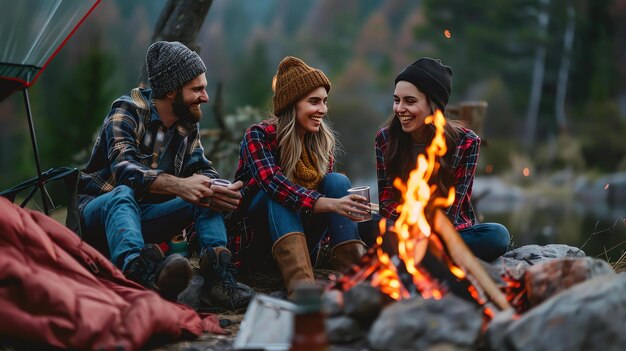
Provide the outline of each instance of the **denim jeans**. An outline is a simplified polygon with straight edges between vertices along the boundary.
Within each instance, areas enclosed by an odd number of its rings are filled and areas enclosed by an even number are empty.
[[[320,242],[326,233],[330,235],[331,245],[335,245],[348,240],[360,239],[357,228],[357,223],[343,216],[333,213],[321,213],[310,216],[302,216],[299,211],[287,208],[269,197],[266,192],[261,190],[252,201],[247,215],[250,219],[256,235],[268,236],[274,242],[284,235],[294,232],[300,232],[305,234],[307,241],[307,245],[311,254],[315,253]],[[347,191],[351,186],[350,180],[345,175],[337,173],[328,173],[319,184],[318,191],[328,198],[340,198],[347,195]]]
[[[82,216],[85,229],[85,240],[102,252],[110,254],[111,260],[117,267],[123,269],[127,263],[137,256],[145,243],[158,243],[168,241],[193,222],[201,248],[209,247],[226,246],[226,233],[223,216],[218,212],[189,203],[178,197],[162,203],[143,203],[135,200],[133,188],[121,185],[111,191],[94,199],[86,205],[82,212]]]
[[[501,256],[507,251],[510,241],[510,235],[506,227],[497,223],[480,223],[470,227],[459,231],[459,234],[475,256],[485,261],[490,262]],[[361,236],[364,237],[367,244],[373,243],[378,235],[378,223],[381,219],[380,214],[373,214],[372,221],[363,223],[368,226],[361,226]],[[387,220],[386,226],[388,228],[393,225],[393,221]]]
[[[497,223],[480,223],[470,227],[459,231],[459,233],[467,245],[477,257],[485,261],[490,262],[503,255],[507,251],[510,241],[510,235],[506,227]]]

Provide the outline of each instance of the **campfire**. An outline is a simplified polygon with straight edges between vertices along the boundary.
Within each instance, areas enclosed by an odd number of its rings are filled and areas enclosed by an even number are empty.
[[[330,343],[382,351],[403,349],[418,350],[434,348],[493,350],[554,349],[591,349],[624,349],[626,341],[622,323],[626,318],[626,275],[615,273],[607,262],[588,257],[578,248],[555,244],[544,246],[528,245],[513,249],[492,264],[480,262],[469,249],[441,209],[454,201],[455,189],[450,189],[446,196],[436,196],[442,192],[428,183],[438,166],[437,159],[447,153],[442,131],[446,120],[439,111],[425,121],[436,126],[436,138],[420,157],[406,184],[397,179],[393,184],[404,196],[398,209],[399,219],[391,225],[381,220],[377,241],[350,271],[332,281],[322,297],[327,339]],[[286,350],[291,337],[283,331],[291,326],[293,306],[287,302],[262,296],[256,298],[247,314],[234,346],[277,346],[268,341],[273,335]],[[273,334],[267,331],[267,325],[275,327]]]
[[[379,228],[380,233],[374,246],[362,258],[361,263],[336,281],[333,287],[346,291],[358,284],[366,281],[390,297],[396,300],[406,299],[418,294],[427,299],[439,299],[450,293],[475,303],[483,308],[484,314],[488,317],[492,317],[496,311],[509,309],[510,305],[505,297],[485,271],[440,208],[447,207],[454,203],[455,189],[450,187],[447,197],[436,197],[437,189],[435,185],[429,185],[428,182],[439,166],[436,158],[444,156],[447,150],[443,130],[446,120],[438,109],[435,114],[426,118],[425,124],[434,124],[436,132],[432,142],[418,158],[416,168],[412,171],[406,184],[399,178],[395,179],[394,186],[402,193],[403,201],[398,207],[399,217],[393,225],[388,227],[385,219],[381,220]]]
[[[623,349],[626,342],[622,321],[626,320],[626,275],[615,273],[607,262],[588,257],[578,248],[555,244],[544,246],[528,245],[513,249],[492,264],[480,262],[468,248],[441,208],[449,206],[454,200],[455,191],[451,188],[446,196],[428,182],[437,171],[437,159],[447,152],[443,136],[444,116],[438,111],[425,121],[436,126],[436,136],[424,155],[420,155],[406,183],[396,178],[393,185],[402,192],[403,200],[398,208],[399,218],[391,225],[381,220],[378,239],[360,261],[342,276],[333,278],[322,297],[327,337],[330,343],[347,345],[356,349],[364,347],[378,351],[397,350],[418,350],[434,348],[496,350],[551,349],[555,348],[577,350],[588,349]],[[267,346],[267,337],[275,335],[286,349],[291,337],[283,332],[293,320],[281,305],[290,303],[268,297],[258,297],[248,313],[234,346]],[[267,325],[275,326],[275,334],[267,333]]]

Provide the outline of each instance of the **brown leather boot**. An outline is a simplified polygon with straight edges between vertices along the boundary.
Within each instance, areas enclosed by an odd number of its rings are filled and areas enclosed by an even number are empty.
[[[335,270],[342,273],[346,273],[352,265],[359,263],[361,258],[365,253],[367,251],[366,246],[362,240],[349,240],[338,244],[332,249],[332,259]]]
[[[304,281],[315,282],[314,275],[305,236],[302,232],[292,232],[280,237],[274,244],[272,248],[273,255],[279,267],[287,287],[287,298],[291,299],[295,287],[297,282]]]

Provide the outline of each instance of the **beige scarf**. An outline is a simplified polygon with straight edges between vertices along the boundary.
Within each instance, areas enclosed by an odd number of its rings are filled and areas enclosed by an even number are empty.
[[[300,159],[295,166],[294,175],[292,180],[293,182],[311,190],[317,189],[322,177],[314,166],[317,161],[315,155],[310,155],[306,149],[303,144],[302,153]]]

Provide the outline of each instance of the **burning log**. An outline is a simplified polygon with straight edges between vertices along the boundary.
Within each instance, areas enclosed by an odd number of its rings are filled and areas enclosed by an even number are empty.
[[[469,249],[447,218],[441,211],[436,211],[434,217],[434,224],[435,232],[427,239],[428,247],[422,258],[415,268],[419,273],[420,278],[415,280],[414,275],[408,273],[405,263],[397,254],[396,241],[392,231],[380,237],[378,244],[369,249],[362,259],[360,264],[353,266],[351,270],[341,277],[337,279],[332,287],[344,291],[350,290],[355,285],[368,280],[375,286],[379,286],[383,292],[397,299],[410,297],[419,294],[426,298],[440,298],[445,294],[450,292],[457,296],[484,306],[488,300],[492,301],[499,310],[505,310],[510,308],[508,301]],[[393,296],[388,286],[399,292],[399,296]],[[383,258],[388,256],[388,262]],[[386,253],[381,256],[380,252]]]
[[[437,210],[434,217],[434,224],[435,230],[441,237],[445,243],[452,258],[458,265],[465,268],[482,288],[491,299],[502,311],[511,308],[505,296],[496,285],[470,250],[442,211]]]

